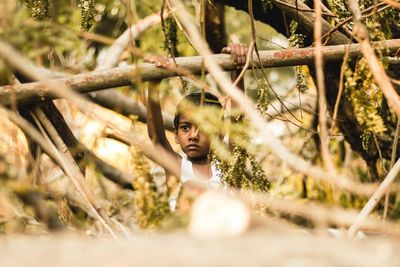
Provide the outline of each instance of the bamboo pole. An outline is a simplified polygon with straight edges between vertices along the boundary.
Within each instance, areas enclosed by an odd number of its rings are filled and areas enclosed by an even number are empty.
[[[142,81],[147,81],[161,79],[176,76],[184,70],[193,74],[200,74],[204,58],[200,56],[194,57],[186,57],[176,58],[177,66],[180,68],[162,69],[157,67],[153,64],[145,63],[123,67],[111,68],[106,70],[102,70],[76,75],[66,78],[51,79],[51,80],[25,84],[4,86],[0,87],[0,104],[5,105],[10,105],[13,93],[19,103],[25,103],[46,98],[55,98],[47,88],[71,88],[80,93],[85,93],[114,87],[130,85],[139,79]],[[314,48],[301,48],[299,49],[292,49],[260,51],[260,60],[259,62],[254,54],[252,62],[255,66],[271,67],[277,67],[301,65],[313,64],[315,56]],[[340,61],[343,57],[345,53],[347,45],[323,46],[322,49],[323,58],[325,62]],[[234,70],[235,66],[229,55],[221,54],[211,56],[214,62],[221,66],[222,69],[226,71]],[[396,52],[400,47],[400,39],[394,39],[383,42],[384,46],[392,53]],[[350,57],[363,55],[361,46],[357,44],[350,45]],[[0,47],[2,54],[6,56],[8,47],[1,43]]]

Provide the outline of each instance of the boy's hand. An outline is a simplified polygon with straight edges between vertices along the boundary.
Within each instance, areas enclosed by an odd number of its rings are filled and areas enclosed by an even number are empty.
[[[151,56],[146,56],[143,58],[144,62],[151,63],[155,64],[157,67],[166,68],[171,65],[168,57],[160,55],[149,55]]]
[[[230,54],[232,58],[237,69],[242,69],[246,62],[247,57],[248,49],[247,45],[243,44],[229,44],[228,46],[223,48],[221,52],[222,53]]]

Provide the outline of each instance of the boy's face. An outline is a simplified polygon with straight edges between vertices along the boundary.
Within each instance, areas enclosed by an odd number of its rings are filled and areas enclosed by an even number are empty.
[[[203,159],[208,156],[210,149],[210,144],[207,138],[198,128],[192,121],[188,119],[183,116],[181,116],[179,120],[178,128],[175,132],[175,140],[177,144],[179,144],[184,153],[186,154],[189,159]]]

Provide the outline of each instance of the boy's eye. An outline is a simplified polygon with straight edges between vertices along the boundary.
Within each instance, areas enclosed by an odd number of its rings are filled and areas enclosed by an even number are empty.
[[[181,130],[186,132],[190,130],[190,127],[187,125],[182,125],[180,128]]]

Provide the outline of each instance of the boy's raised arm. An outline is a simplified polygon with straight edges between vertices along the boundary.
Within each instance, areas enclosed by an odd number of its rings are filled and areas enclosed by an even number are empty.
[[[174,153],[174,151],[168,140],[166,136],[164,124],[162,114],[160,103],[159,89],[160,81],[156,82],[149,82],[148,87],[147,110],[147,124],[148,134],[151,140],[154,145],[161,145],[165,149],[170,152]]]
[[[228,46],[223,48],[221,52],[223,53],[230,54],[233,61],[237,69],[231,72],[231,79],[233,83],[238,79],[247,59],[248,47],[244,44],[229,44]],[[244,92],[245,90],[244,78],[243,77],[237,82],[237,87]],[[232,100],[231,103],[231,109],[236,109],[240,106],[236,101]],[[242,116],[238,116],[235,118],[231,118],[231,123],[239,122],[242,118]],[[233,138],[229,138],[229,145],[230,149],[233,149],[234,143],[232,139]]]
[[[236,70],[231,72],[231,76],[232,82],[235,82],[236,80],[239,76],[246,62],[247,58],[248,49],[247,45],[238,43],[232,43],[222,49],[222,53],[230,54],[234,63],[236,67]],[[243,91],[245,90],[244,79],[242,78],[238,81],[237,86],[238,88]],[[236,106],[238,104],[236,103],[232,103]]]

